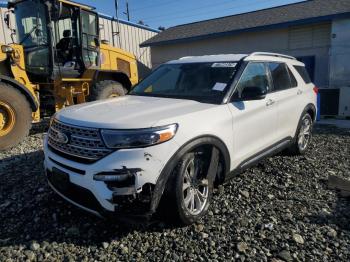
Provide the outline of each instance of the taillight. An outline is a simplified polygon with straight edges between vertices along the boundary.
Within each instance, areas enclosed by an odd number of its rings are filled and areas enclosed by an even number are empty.
[[[317,95],[319,91],[319,88],[315,86],[313,89],[313,90],[315,93]]]

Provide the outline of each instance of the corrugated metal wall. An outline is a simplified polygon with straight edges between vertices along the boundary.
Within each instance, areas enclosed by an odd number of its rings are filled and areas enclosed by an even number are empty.
[[[289,49],[291,50],[296,49],[318,47],[330,46],[331,40],[331,23],[321,23],[323,24],[318,24],[303,26],[291,27],[289,30]]]
[[[119,22],[119,27],[117,21],[109,19],[105,17],[100,17],[100,30],[101,40],[108,40],[110,44],[133,53],[137,58],[140,61],[145,65],[150,68],[152,67],[150,47],[140,48],[139,45],[143,42],[157,34],[157,32],[152,31],[136,26],[127,23],[123,21]]]
[[[158,33],[158,31],[153,29],[148,29],[148,28],[121,20],[118,28],[118,23],[111,18],[101,14],[100,21],[100,30],[101,40],[108,40],[110,44],[123,49],[132,53],[136,56],[138,60],[141,63],[140,68],[141,72],[143,67],[152,68],[151,59],[150,47],[140,48],[139,46],[141,43],[152,37]],[[11,31],[7,27],[4,21],[4,17],[7,10],[5,7],[0,7],[0,43],[4,43],[7,44],[12,43],[11,36]],[[14,24],[14,20],[12,17],[12,24]]]
[[[253,32],[247,32],[214,38],[163,45],[155,46],[152,47],[152,63],[154,68],[162,63],[185,56],[219,54],[239,53],[248,54],[252,52],[259,51],[283,53],[297,57],[304,57],[311,56],[315,58],[315,66],[314,70],[315,82],[319,87],[329,87],[329,54],[331,46],[331,23],[328,22],[311,25],[303,25],[280,29],[272,29]]]

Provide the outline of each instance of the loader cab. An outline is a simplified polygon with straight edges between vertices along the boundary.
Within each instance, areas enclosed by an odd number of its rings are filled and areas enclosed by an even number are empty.
[[[99,38],[98,15],[94,12],[90,10],[82,8],[78,6],[67,4],[63,2],[59,2],[59,10],[57,18],[52,20],[54,33],[53,47],[54,53],[54,75],[58,75],[64,77],[79,77],[86,69],[97,68],[100,66],[99,51]]]
[[[13,2],[13,6],[16,19],[17,32],[17,42],[23,46],[24,50],[26,69],[28,75],[32,81],[37,82],[49,81],[64,78],[79,78],[88,69],[98,69],[100,66],[99,48],[100,44],[99,33],[99,21],[97,13],[90,7],[78,4],[74,2],[63,0],[21,0]]]
[[[50,43],[50,39],[47,28],[47,11],[44,5],[38,1],[32,0],[34,1],[20,1],[14,5],[14,10],[16,21],[16,29],[17,43],[23,46],[27,74],[45,75],[46,76],[50,74],[50,53],[49,49]]]

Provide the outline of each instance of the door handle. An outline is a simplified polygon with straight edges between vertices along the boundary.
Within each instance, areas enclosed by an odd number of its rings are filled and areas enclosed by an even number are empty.
[[[274,104],[276,102],[274,100],[270,99],[266,102],[266,106],[270,106]]]
[[[299,89],[297,92],[297,95],[299,95],[303,94],[303,91]]]

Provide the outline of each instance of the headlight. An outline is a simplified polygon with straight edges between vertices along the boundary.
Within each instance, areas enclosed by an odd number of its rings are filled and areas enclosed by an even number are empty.
[[[8,53],[9,54],[13,52],[15,50],[10,46],[6,45],[2,45],[1,47],[1,51],[4,53]]]
[[[144,147],[162,143],[168,141],[174,137],[176,133],[178,126],[177,124],[174,124],[166,126],[146,129],[124,130],[103,130],[101,131],[103,139],[108,148],[127,148]]]

